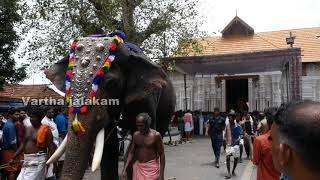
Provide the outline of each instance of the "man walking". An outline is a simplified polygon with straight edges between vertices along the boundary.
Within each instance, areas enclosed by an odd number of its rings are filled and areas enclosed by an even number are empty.
[[[132,180],[164,180],[165,159],[164,148],[161,136],[158,132],[150,128],[151,121],[151,117],[146,113],[140,113],[136,118],[136,126],[138,131],[134,133],[132,143],[130,148],[128,157],[127,161],[123,170],[122,177],[123,179],[127,179],[127,174],[126,172],[129,165],[133,163],[133,175]]]
[[[224,118],[220,116],[220,112],[218,108],[215,108],[214,110],[213,119],[212,117],[209,121],[209,125],[206,131],[206,135],[210,134],[212,146],[214,153],[215,157],[215,161],[214,163],[217,168],[219,168],[219,164],[221,148],[223,141],[223,131],[225,128],[225,122]]]
[[[233,156],[234,158],[234,163],[232,171],[232,175],[236,176],[235,170],[237,166],[238,160],[240,156],[240,141],[243,135],[243,131],[239,123],[236,121],[235,120],[236,115],[235,112],[233,112],[228,115],[229,122],[226,129],[226,134],[227,146],[226,150],[227,168],[228,173],[225,178],[225,179],[229,179],[231,178],[230,167],[230,157]]]
[[[256,138],[254,142],[253,149],[253,157],[252,161],[257,167],[257,180],[266,180],[264,179],[273,180],[279,180],[280,174],[274,167],[272,160],[271,147],[271,143],[269,139],[271,126],[272,126],[275,115],[278,109],[274,108],[269,108],[265,110],[268,127],[268,131],[264,134],[257,137]]]
[[[26,132],[26,136],[24,140],[19,148],[13,157],[11,161],[12,163],[23,151],[24,155],[24,162],[20,173],[17,180],[44,180],[46,176],[45,171],[46,171],[47,149],[50,154],[53,154],[56,149],[56,145],[53,142],[53,137],[51,131],[47,125],[41,125],[41,120],[43,117],[43,113],[38,109],[33,109],[32,113],[30,117],[31,127],[27,127]]]

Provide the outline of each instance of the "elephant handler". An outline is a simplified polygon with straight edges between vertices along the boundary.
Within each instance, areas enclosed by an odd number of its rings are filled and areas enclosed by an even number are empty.
[[[150,128],[151,121],[151,117],[146,113],[139,113],[136,118],[136,126],[138,131],[134,133],[131,147],[129,151],[128,159],[125,165],[122,175],[122,179],[125,180],[127,179],[127,175],[126,171],[127,171],[129,165],[133,164],[133,175],[132,180],[164,180],[165,159],[164,148],[162,140],[160,133]]]
[[[41,121],[44,116],[44,113],[35,108],[36,109],[32,110],[30,116],[31,126],[26,128],[26,135],[24,140],[10,162],[12,163],[23,151],[24,155],[24,162],[20,173],[17,180],[43,180],[46,178],[46,174],[47,148],[51,155],[56,150],[56,146],[53,141],[53,136],[50,129],[48,125],[41,125]]]

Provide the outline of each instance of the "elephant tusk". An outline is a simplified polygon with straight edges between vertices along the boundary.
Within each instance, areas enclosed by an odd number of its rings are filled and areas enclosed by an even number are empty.
[[[104,145],[104,138],[105,132],[104,128],[100,130],[96,137],[95,151],[94,152],[92,163],[92,172],[96,171],[97,169],[100,165],[103,153]]]
[[[49,159],[46,163],[47,164],[54,163],[52,162],[57,162],[61,156],[62,156],[65,151],[67,143],[67,134],[61,144]]]

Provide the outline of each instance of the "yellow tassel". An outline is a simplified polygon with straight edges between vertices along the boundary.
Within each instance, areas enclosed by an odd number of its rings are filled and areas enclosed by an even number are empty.
[[[85,133],[85,129],[81,123],[82,122],[78,121],[77,117],[77,113],[75,119],[72,123],[72,130],[79,136],[83,136]]]

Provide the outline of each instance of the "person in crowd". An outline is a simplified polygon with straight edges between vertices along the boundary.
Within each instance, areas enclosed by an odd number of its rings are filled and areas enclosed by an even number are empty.
[[[272,126],[277,110],[276,108],[269,108],[265,110],[267,116],[268,131],[262,135],[259,136],[255,138],[253,149],[253,157],[252,161],[257,167],[257,180],[266,180],[264,179],[273,180],[279,180],[280,174],[274,167],[272,160],[271,147],[271,143],[269,139],[271,126]]]
[[[45,180],[46,174],[46,162],[48,154],[53,154],[57,146],[53,142],[53,138],[52,134],[48,125],[41,125],[41,121],[44,116],[43,110],[38,108],[34,108],[29,112],[31,112],[30,117],[31,126],[26,128],[26,136],[23,141],[21,145],[12,158],[10,162],[14,162],[17,157],[24,152],[24,160],[22,168],[17,180]]]
[[[244,144],[244,136],[243,133],[239,142],[240,153],[239,162],[240,163],[242,163],[242,159]],[[243,130],[242,126],[240,124],[241,120],[241,115],[240,113],[236,113],[235,116],[235,120],[237,123],[238,124],[241,126],[242,131]]]
[[[21,117],[21,113],[20,115],[21,110],[19,110],[19,118],[16,120],[14,122],[16,130],[17,143],[17,147],[19,147],[22,143],[24,139],[25,135],[25,127],[22,121],[24,120]]]
[[[1,161],[1,165],[9,165],[10,161],[17,149],[17,140],[16,131],[14,123],[16,121],[18,121],[19,117],[19,110],[17,109],[10,109],[8,113],[9,118],[5,124],[4,123],[3,132],[3,141],[1,145],[1,153],[0,157]],[[10,180],[15,180],[18,169],[19,164],[13,164],[15,165],[7,166],[8,167],[2,169],[1,174],[2,172],[3,178]]]
[[[165,159],[164,148],[162,140],[160,133],[150,128],[151,121],[151,117],[146,113],[139,113],[136,118],[136,126],[138,131],[134,133],[133,138],[132,144],[130,148],[128,158],[122,173],[122,179],[127,179],[127,174],[126,172],[129,166],[133,163],[133,175],[132,180],[164,180]]]
[[[219,168],[219,164],[221,148],[223,141],[223,131],[225,128],[225,119],[220,116],[220,112],[219,108],[215,108],[214,111],[213,116],[214,117],[209,120],[209,124],[207,129],[206,131],[206,135],[210,135],[211,138],[212,148],[214,152],[215,157],[215,161],[214,163],[217,168]]]
[[[185,122],[184,130],[186,134],[186,142],[190,142],[191,136],[191,132],[193,129],[193,118],[191,112],[188,110],[184,115],[184,124]]]
[[[4,122],[0,120],[0,145],[1,145],[3,141],[3,132]],[[0,150],[1,150],[1,146],[0,146]]]
[[[272,153],[273,163],[276,169],[289,177],[293,180],[320,180],[320,156],[318,155],[320,150],[320,103],[308,100],[304,100],[302,101],[294,101],[281,106],[278,111],[275,118],[275,123],[273,123],[270,134],[270,139],[272,142]]]
[[[0,113],[0,121],[2,121],[4,123],[8,122],[7,121],[7,113]]]
[[[259,120],[257,127],[257,133],[260,135],[262,135],[268,132],[269,130],[266,117],[265,118],[265,113],[263,112],[259,112],[258,117],[258,122]]]
[[[252,118],[248,112],[245,112],[243,116],[242,121],[241,123],[243,128],[245,132],[244,139],[244,146],[247,157],[247,159],[251,159],[252,155],[253,143],[253,137],[254,133],[253,126],[253,122]]]
[[[0,121],[3,121],[1,122],[6,123],[7,121],[6,117],[5,117],[4,113],[0,113]]]
[[[54,121],[57,127],[59,135],[59,143],[60,145],[67,134],[68,126],[67,112],[65,107],[62,107],[60,112],[58,112],[57,116],[56,116]],[[60,178],[63,166],[63,163],[65,158],[65,154],[63,154],[60,158],[58,162],[58,167],[56,176],[58,180]]]
[[[25,127],[29,127],[32,126],[31,121],[30,123],[30,118],[27,114],[27,112],[25,108],[21,108],[23,109],[20,109],[20,120],[23,124]]]
[[[232,171],[232,175],[234,176],[236,175],[235,170],[237,166],[238,160],[240,156],[240,141],[243,135],[243,131],[239,123],[236,121],[235,120],[236,115],[234,111],[231,111],[228,116],[229,122],[226,129],[226,136],[227,144],[226,153],[227,169],[228,173],[225,177],[226,179],[230,179],[231,178],[230,165],[230,157],[233,156],[234,158],[234,163]]]
[[[48,108],[48,110],[46,112],[46,116],[42,119],[41,123],[44,125],[48,125],[50,129],[53,136],[53,141],[57,147],[58,145],[59,147],[59,134],[57,126],[54,121],[54,109],[52,108]],[[46,178],[49,179],[54,179],[56,177],[53,171],[53,164],[50,164],[49,169],[48,167]]]

